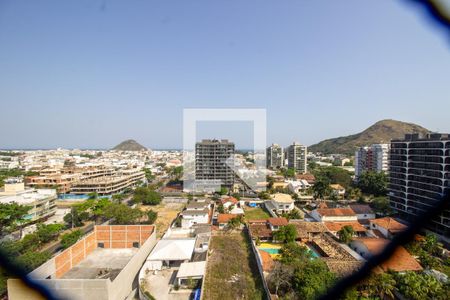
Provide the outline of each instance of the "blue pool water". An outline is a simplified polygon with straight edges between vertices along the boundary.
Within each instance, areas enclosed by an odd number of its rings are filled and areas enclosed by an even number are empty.
[[[262,250],[270,254],[279,254],[279,249],[275,248],[259,248],[259,250]]]

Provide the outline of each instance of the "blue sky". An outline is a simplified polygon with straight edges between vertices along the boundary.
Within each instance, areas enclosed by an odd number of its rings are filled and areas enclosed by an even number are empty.
[[[76,0],[72,1],[12,1],[0,0],[0,148],[109,148],[125,139],[134,138],[146,146],[154,148],[177,148],[182,146],[182,108],[267,108],[268,141],[286,145],[294,140],[309,145],[324,139],[359,132],[379,120],[389,118],[416,123],[435,131],[450,132],[449,110],[450,40],[441,29],[431,23],[421,9],[403,0],[341,1],[265,1],[261,0],[217,1],[213,0],[111,1]],[[239,130],[235,123],[228,132],[221,126],[198,126],[202,136],[221,137],[225,131],[243,148],[250,146],[251,125]]]

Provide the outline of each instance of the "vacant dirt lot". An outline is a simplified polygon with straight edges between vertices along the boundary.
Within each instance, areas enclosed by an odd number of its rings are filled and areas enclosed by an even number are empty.
[[[204,298],[213,300],[258,299],[263,299],[265,293],[262,285],[262,281],[257,270],[256,261],[245,234],[240,232],[224,233],[217,232],[217,234],[212,237],[210,246],[206,277],[205,281]]]
[[[179,212],[184,208],[185,204],[181,203],[162,203],[155,206],[143,206],[143,205],[139,207],[142,211],[146,211],[151,209],[159,214],[155,224],[157,231],[157,238],[161,237],[169,227],[176,217]]]

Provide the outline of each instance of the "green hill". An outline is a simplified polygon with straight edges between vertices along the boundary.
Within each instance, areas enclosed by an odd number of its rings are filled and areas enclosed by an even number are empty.
[[[347,136],[329,139],[325,140],[313,145],[309,146],[308,150],[311,152],[320,152],[326,154],[336,153],[345,154],[354,154],[354,151],[359,147],[376,143],[389,143],[391,139],[403,138],[406,133],[414,133],[425,134],[430,132],[429,130],[413,123],[407,123],[388,119],[379,121],[365,130],[359,133]]]
[[[112,149],[112,150],[121,151],[138,151],[147,150],[147,148],[141,145],[137,142],[135,140],[131,140],[131,139],[122,142],[113,148]]]

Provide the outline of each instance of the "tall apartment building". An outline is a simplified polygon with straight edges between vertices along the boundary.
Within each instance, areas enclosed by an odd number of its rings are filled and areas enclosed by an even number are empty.
[[[269,168],[273,169],[280,168],[284,166],[284,153],[283,149],[280,145],[276,144],[273,144],[267,148],[266,151],[266,156],[267,168]]]
[[[297,173],[301,173],[303,174],[307,172],[307,147],[298,143],[294,142],[292,145],[288,146],[287,151],[288,164],[288,168],[290,168],[294,169]]]
[[[382,172],[387,172],[389,169],[389,154],[390,144],[372,144],[374,145],[364,147],[360,147],[355,153],[354,165],[355,167],[355,175],[357,179],[363,172],[369,171]]]
[[[20,205],[29,206],[30,209],[24,219],[28,221],[35,221],[49,217],[55,214],[56,210],[56,202],[57,197],[56,190],[52,189],[25,189],[24,181],[20,178],[11,178],[6,180],[3,189],[0,190],[0,203],[5,204],[16,203]]]
[[[72,186],[70,192],[73,194],[83,194],[96,193],[100,195],[111,195],[116,193],[120,193],[124,191],[137,185],[145,180],[145,172],[136,168],[131,169],[127,169],[115,171],[113,175],[107,175],[100,177],[91,177],[75,182]]]
[[[403,140],[392,140],[390,154],[390,182],[389,189],[390,205],[400,216],[406,220],[414,220],[415,216],[420,214],[438,201],[450,188],[450,138],[449,134],[429,134],[425,137],[421,137],[417,134],[407,134]],[[446,210],[441,213],[439,217],[432,219],[427,226],[431,230],[446,237],[450,237],[450,210]]]
[[[231,187],[234,183],[234,171],[226,165],[226,160],[235,153],[235,144],[227,140],[217,140],[203,140],[200,142],[196,143],[195,154],[195,180],[212,181],[221,181],[221,185],[228,187]]]

